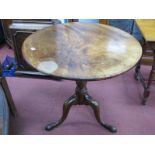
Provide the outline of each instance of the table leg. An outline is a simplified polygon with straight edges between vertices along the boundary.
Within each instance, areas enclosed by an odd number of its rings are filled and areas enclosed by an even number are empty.
[[[95,115],[96,119],[98,122],[100,124],[105,128],[111,132],[116,132],[117,130],[116,128],[112,126],[101,121],[100,116],[99,104],[88,94],[86,86],[87,82],[85,81],[77,81],[76,84],[77,86],[75,91],[75,95],[74,95],[71,97],[64,103],[63,108],[63,114],[61,118],[61,119],[56,122],[48,124],[45,128],[46,130],[50,130],[56,127],[62,123],[63,123],[67,116],[72,105],[78,105],[76,104],[83,105],[88,105],[92,107]]]
[[[45,130],[48,130],[46,131],[51,130],[56,127],[63,123],[67,116],[72,105],[76,103],[76,98],[74,94],[73,96],[72,96],[67,100],[65,102],[63,106],[63,114],[60,120],[57,121],[49,124],[45,127]]]
[[[154,77],[155,71],[155,49],[153,52],[153,59],[154,57],[152,67],[149,77],[148,81],[145,88],[144,89],[143,97],[142,104],[145,105],[148,98],[150,94],[150,87],[152,83]]]
[[[100,114],[100,110],[99,105],[96,101],[92,99],[92,97],[88,95],[88,97],[86,99],[88,103],[88,106],[89,104],[92,108],[94,112],[95,116],[96,119],[99,124],[111,132],[114,132],[112,133],[117,132],[117,129],[111,125],[108,124],[102,121],[101,122]]]
[[[135,72],[134,76],[135,80],[140,81],[139,79],[139,75],[141,63],[140,60],[136,66],[135,71]]]

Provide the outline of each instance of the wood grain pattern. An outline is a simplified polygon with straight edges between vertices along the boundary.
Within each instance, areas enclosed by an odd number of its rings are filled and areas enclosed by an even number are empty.
[[[146,42],[151,41],[155,41],[155,19],[139,19],[135,20],[137,25],[139,28]]]
[[[142,54],[142,50],[140,45],[138,41],[130,35],[122,30],[105,25],[101,24],[87,23],[79,23],[75,23],[59,24],[55,26],[51,26],[47,28],[41,30],[29,36],[24,42],[22,49],[24,57],[29,64],[40,71],[47,74],[66,79],[77,80],[97,80],[112,77],[122,73],[130,69],[137,63],[140,58]]]

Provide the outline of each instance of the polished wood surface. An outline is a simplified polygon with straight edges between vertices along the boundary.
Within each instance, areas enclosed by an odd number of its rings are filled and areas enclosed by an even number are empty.
[[[139,19],[135,20],[137,25],[141,32],[145,40],[145,41],[149,42],[147,41],[155,41],[155,19]]]
[[[75,23],[59,24],[55,26],[51,26],[47,28],[41,30],[29,36],[24,42],[22,49],[24,57],[28,63],[38,70],[44,73],[58,77],[66,79],[77,80],[97,80],[112,77],[120,74],[130,69],[137,63],[140,58],[142,54],[142,50],[140,45],[137,40],[127,33],[119,29],[109,26],[101,24],[83,23],[79,23]]]

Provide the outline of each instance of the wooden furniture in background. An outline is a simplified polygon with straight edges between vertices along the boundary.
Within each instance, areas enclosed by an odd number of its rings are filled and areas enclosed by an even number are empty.
[[[154,24],[153,24],[155,21],[155,20],[135,20],[135,22],[139,29],[143,37],[143,40],[141,42],[142,45],[144,50],[143,49],[143,54],[142,58],[141,63],[145,65],[150,65],[148,66],[152,65],[153,61],[153,52],[150,50],[152,50],[147,42],[150,40],[147,41],[147,39],[149,37],[145,36],[144,38],[144,33],[147,34],[145,33],[150,33],[148,34],[153,36],[154,34],[150,31],[153,31],[150,29],[153,29]],[[148,27],[148,29],[145,31],[144,29],[144,25]],[[149,25],[153,25],[152,26],[149,28]],[[145,21],[145,25],[144,23]],[[146,32],[143,32],[144,31]]]
[[[109,20],[107,19],[99,19],[99,23],[101,24],[105,24],[108,25],[109,24]],[[68,22],[78,22],[80,20],[78,19],[68,19]]]
[[[10,91],[5,77],[0,77],[0,82],[1,86],[4,91],[4,93],[8,102],[8,104],[10,111],[13,116],[16,116],[17,112],[15,105],[13,101],[13,99]]]
[[[145,19],[146,20],[139,19],[135,21],[139,29],[140,30],[142,35],[143,35],[144,41],[142,44],[143,50],[143,56],[140,61],[136,67],[135,74],[135,78],[140,81],[144,89],[142,104],[145,105],[148,98],[150,94],[150,87],[154,78],[155,70],[155,20],[151,20]],[[141,72],[140,73],[141,64],[145,64],[153,66],[150,72],[149,77],[147,80],[145,80]],[[150,51],[148,53],[148,50],[152,50]]]
[[[0,77],[0,135],[3,134],[3,135],[5,134],[9,134],[10,129],[9,124],[9,119],[10,111],[13,116],[16,116],[17,113],[16,108],[13,101],[12,96],[9,89],[7,82],[5,77]]]
[[[80,20],[78,19],[68,19],[68,22],[78,22]]]
[[[11,34],[9,28],[10,24],[12,23],[12,19],[1,19],[3,29],[4,35],[5,40],[9,47],[12,48],[13,48],[13,42],[12,44]]]
[[[0,82],[0,135],[4,135],[9,134],[9,112],[8,103],[5,95],[4,90],[1,85],[1,80]]]
[[[12,96],[7,83],[6,79],[7,78],[2,76],[3,74],[1,62],[0,63],[0,85],[3,90],[5,95],[8,102],[9,108],[12,115],[15,116],[16,114],[16,109],[13,101]]]
[[[0,45],[4,40],[4,35],[2,25],[1,19],[0,21]]]
[[[109,24],[109,20],[107,19],[99,19],[99,23],[108,25]]]
[[[5,77],[2,77],[2,73],[1,64],[0,62],[0,135],[3,134],[9,134],[9,113],[12,112],[10,113],[14,116],[16,116],[17,113],[16,108],[13,101],[12,96],[10,91]]]
[[[48,124],[45,128],[46,130],[50,130],[58,126],[63,123],[67,116],[72,105],[89,105],[93,109],[97,122],[106,129],[112,132],[116,132],[116,128],[106,123],[101,121],[99,110],[99,104],[88,94],[87,85],[87,81],[92,81],[101,80],[114,77],[123,73],[127,71],[133,67],[138,62],[141,57],[142,53],[142,49],[138,41],[129,34],[118,29],[106,25],[85,23],[80,23],[77,22],[73,23],[69,23],[57,26],[57,25],[46,28],[39,31],[31,35],[24,41],[23,48],[23,54],[26,61],[35,68],[40,71],[46,74],[63,79],[72,80],[76,82],[76,89],[74,95],[65,101],[63,108],[63,114],[61,118],[56,122]]]

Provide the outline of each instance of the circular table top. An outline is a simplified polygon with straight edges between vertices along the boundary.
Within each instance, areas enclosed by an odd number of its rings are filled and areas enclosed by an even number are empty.
[[[22,48],[23,55],[26,61],[32,66],[43,73],[64,79],[77,80],[98,80],[112,77],[120,74],[134,67],[140,58],[142,54],[142,49],[138,41],[133,37],[129,34],[119,29],[109,26],[101,24],[93,23],[69,23],[65,24],[60,24],[53,26],[40,30],[33,34],[28,37],[24,42]]]

